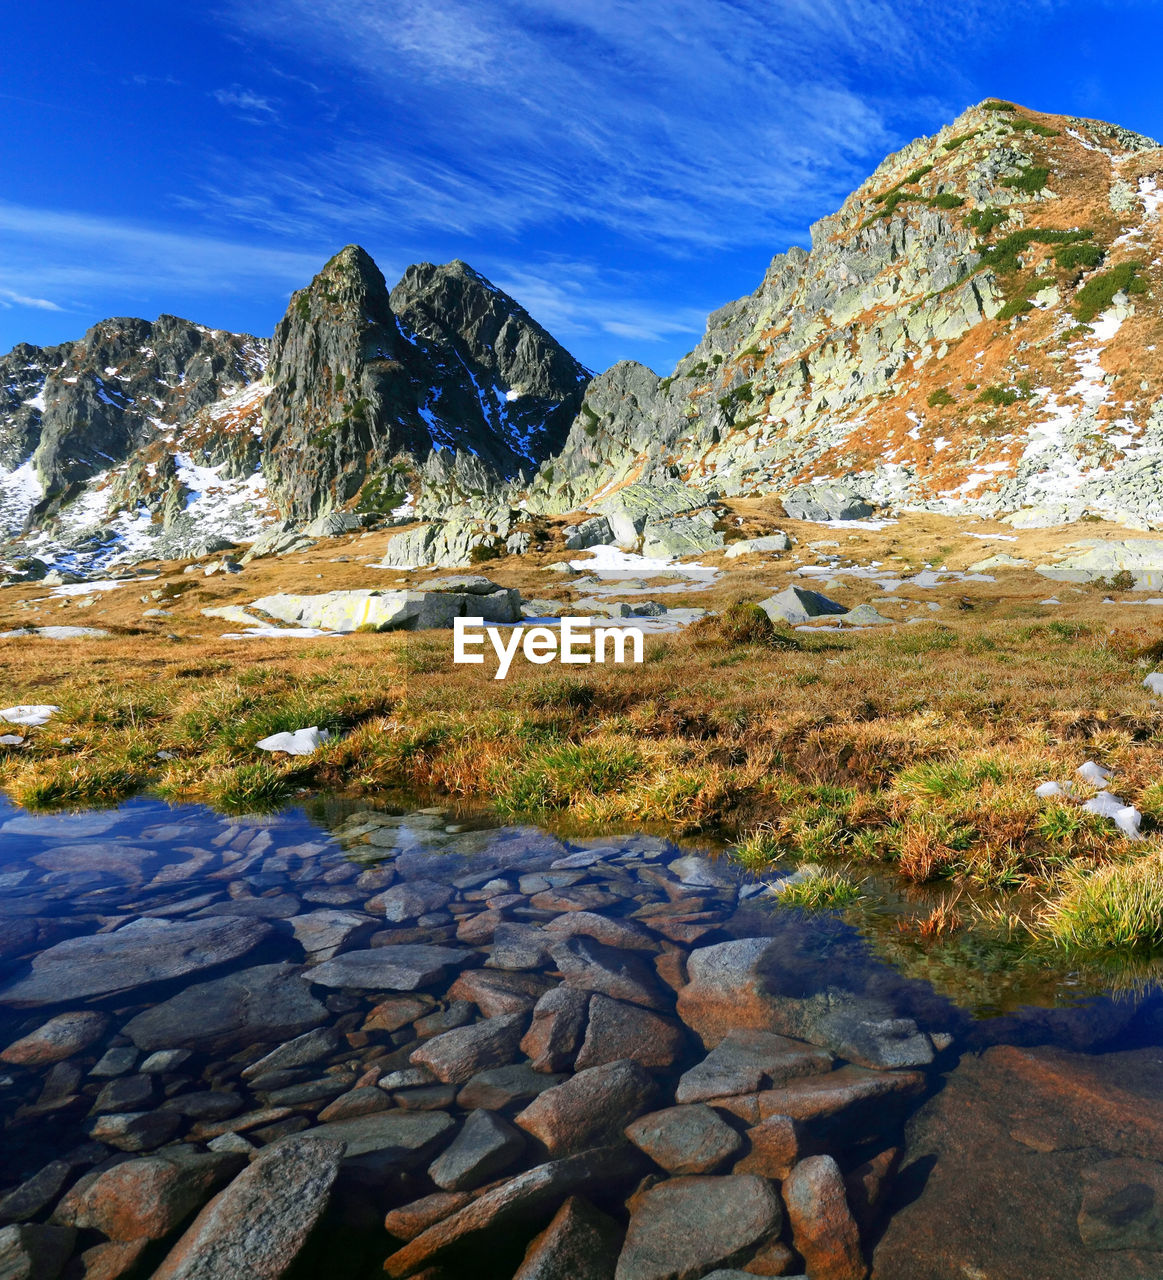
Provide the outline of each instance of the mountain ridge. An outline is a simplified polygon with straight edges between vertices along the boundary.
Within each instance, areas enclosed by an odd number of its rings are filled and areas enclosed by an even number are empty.
[[[1101,476],[1078,496],[1059,473],[1039,487],[1037,458],[998,447],[1026,443],[1038,416],[1066,421],[1067,389],[1086,377],[1088,399],[1076,395],[1079,438],[1093,433],[1106,400],[1095,390],[1093,338],[1103,352],[1122,326],[1156,334],[1159,328],[1157,307],[1134,308],[1159,264],[1128,274],[1135,236],[1158,238],[1158,192],[1163,186],[1163,155],[1154,140],[1102,122],[1041,114],[991,100],[888,157],[835,213],[813,225],[811,252],[796,248],[775,257],[757,291],[712,313],[702,340],[667,379],[624,362],[596,378],[551,478],[534,486],[533,503],[541,511],[568,511],[633,481],[679,478],[733,497],[775,492],[820,479],[855,483],[872,502],[934,510],[1009,513],[1043,502],[1049,516],[1080,517],[1089,504],[1140,527],[1163,521],[1163,489],[1155,479],[1163,415],[1158,406],[1136,406],[1141,449],[1150,449],[1150,493],[1124,492],[1142,484],[1142,456],[1127,460],[1136,477],[1103,500]],[[1021,352],[1063,337],[1069,379],[1054,378],[1043,360],[1037,388]],[[1080,333],[1077,294],[1090,284],[1103,303],[1101,327]],[[986,349],[966,359],[956,349],[977,329]],[[1069,262],[1039,275],[1057,245]],[[1102,284],[1118,271],[1132,291]]]
[[[604,508],[622,491],[686,485],[692,507],[716,499],[782,496],[791,510],[816,510],[834,489],[841,507],[981,514],[1036,526],[1100,516],[1137,528],[1163,527],[1163,371],[1159,370],[1163,151],[1154,140],[1105,122],[1035,112],[990,99],[885,158],[836,211],[811,226],[812,247],[775,255],[754,292],[712,311],[702,338],[666,378],[627,360],[593,376],[522,307],[463,261],[413,264],[392,288],[359,245],[341,249],[291,301],[271,340],[228,334],[174,318],[103,320],[78,341],[44,349],[21,345],[0,360],[0,505],[13,553],[71,556],[74,566],[193,553],[206,533],[247,542],[272,529],[274,541],[335,512],[338,528],[427,521],[430,530],[400,554],[429,554],[439,542],[446,560],[461,563],[476,544],[521,551],[530,537],[509,535],[520,522]]]

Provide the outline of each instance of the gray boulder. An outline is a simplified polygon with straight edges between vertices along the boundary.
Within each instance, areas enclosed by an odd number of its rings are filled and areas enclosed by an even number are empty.
[[[792,544],[789,537],[786,533],[780,532],[775,534],[734,542],[729,545],[724,554],[726,559],[731,559],[750,554],[778,552],[789,550]]]
[[[724,535],[713,528],[715,517],[709,512],[701,512],[693,516],[684,516],[648,521],[644,527],[642,549],[643,555],[678,558],[721,549],[725,544]]]
[[[845,614],[848,610],[844,606],[814,591],[796,586],[789,586],[784,590],[758,603],[774,622],[785,622],[795,625],[820,616]]]
[[[570,1197],[559,1210],[548,1227],[532,1241],[513,1280],[613,1280],[623,1235],[618,1223],[579,1197]]]
[[[315,538],[340,536],[362,528],[365,520],[359,514],[347,512],[331,512],[317,516],[301,530],[305,537]]]
[[[240,1276],[272,1280],[287,1273],[327,1206],[344,1150],[342,1143],[303,1136],[269,1147],[203,1209],[155,1273],[154,1280],[236,1280]]]
[[[1109,578],[1125,570],[1133,576],[1135,588],[1158,588],[1163,586],[1163,539],[1135,539],[1113,540],[1087,539],[1074,544],[1072,553],[1051,564],[1039,564],[1034,571],[1045,578],[1062,581],[1089,582],[1103,577]]]
[[[595,504],[592,509],[606,517],[617,544],[623,546],[633,546],[649,521],[690,511],[705,506],[711,495],[677,481],[670,481],[659,484],[628,484],[609,497]]]
[[[779,1232],[783,1217],[779,1198],[768,1181],[753,1174],[718,1177],[680,1177],[670,1179],[636,1196],[625,1243],[616,1269],[616,1280],[697,1280],[710,1270],[746,1261],[754,1247]]]
[[[24,1224],[7,1226],[0,1230],[0,1275],[6,1280],[57,1280],[72,1252],[75,1236],[74,1229],[54,1225]]]
[[[566,527],[563,531],[565,548],[569,550],[580,550],[599,545],[605,545],[614,541],[614,534],[609,522],[605,516],[597,516],[584,521],[580,524]]]
[[[326,1021],[327,1009],[311,996],[301,979],[302,970],[298,966],[284,963],[256,967],[188,987],[166,1001],[143,1011],[127,1023],[123,1030],[143,1052],[167,1048],[191,1048],[288,1040]]]
[[[873,514],[874,508],[851,489],[841,484],[824,482],[800,485],[789,490],[781,496],[782,505],[789,518],[816,522],[861,519]]]
[[[303,972],[302,977],[312,983],[327,987],[380,990],[411,991],[424,987],[446,976],[451,970],[461,968],[473,958],[474,952],[462,949],[420,944],[405,944],[345,952],[326,962]]]
[[[429,1168],[428,1173],[437,1186],[446,1191],[472,1190],[509,1168],[525,1149],[525,1137],[502,1117],[488,1110],[475,1110],[468,1116],[460,1133]]]
[[[486,622],[513,622],[521,620],[520,592],[495,586],[488,595],[477,591],[459,592],[446,590],[428,591],[362,589],[313,595],[279,594],[258,599],[249,607],[290,625],[347,633],[366,627],[382,630],[416,630],[451,627],[456,616],[482,617]]]

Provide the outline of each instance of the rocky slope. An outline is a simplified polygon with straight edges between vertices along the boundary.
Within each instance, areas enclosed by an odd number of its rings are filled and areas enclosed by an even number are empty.
[[[537,511],[561,512],[596,504],[629,483],[676,480],[726,496],[789,493],[794,504],[814,495],[796,487],[823,479],[840,482],[848,494],[827,495],[820,514],[835,514],[855,495],[875,503],[941,512],[1016,513],[1016,521],[1047,525],[1098,513],[1141,528],[1163,525],[1163,400],[1159,399],[1160,204],[1163,200],[1163,151],[1151,139],[1096,121],[1038,114],[1004,103],[986,102],[885,160],[836,213],[812,227],[812,249],[777,255],[756,292],[711,314],[703,339],[666,379],[635,363],[620,363],[593,381],[563,451],[539,476],[529,503]]]
[[[412,266],[392,291],[366,252],[352,245],[333,257],[308,287],[296,293],[271,342],[212,330],[172,317],[103,320],[79,341],[43,349],[22,344],[0,360],[0,531],[6,563],[19,569],[36,559],[83,571],[133,559],[186,556],[211,543],[252,540],[265,530],[277,540],[285,530],[347,507],[341,526],[411,512],[485,503],[508,482],[526,483],[542,459],[562,447],[590,374],[517,304],[464,263]]]
[[[266,344],[257,338],[212,330],[169,315],[152,322],[129,318],[110,319],[93,326],[80,340],[45,349],[22,344],[0,359],[0,536],[27,533],[23,549],[54,551],[65,541],[81,556],[118,544],[134,549],[169,531],[178,540],[204,539],[207,489],[215,481],[240,510],[215,512],[215,525],[238,536],[258,528],[255,516],[266,506],[261,478],[254,475],[260,446],[254,427],[265,389],[259,384],[266,362]]]

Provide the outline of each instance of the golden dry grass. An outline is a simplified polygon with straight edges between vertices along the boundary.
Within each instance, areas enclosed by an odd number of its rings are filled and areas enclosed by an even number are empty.
[[[494,681],[491,667],[453,666],[449,633],[362,635],[303,641],[225,640],[223,623],[200,616],[206,603],[244,602],[276,589],[318,590],[417,581],[425,574],[387,574],[333,557],[363,549],[355,539],[287,561],[258,561],[235,579],[205,578],[167,565],[158,581],[113,591],[81,614],[74,602],[15,603],[48,592],[27,586],[0,591],[0,623],[82,621],[115,629],[105,640],[55,643],[28,639],[0,641],[0,702],[56,702],[62,713],[0,761],[0,786],[30,807],[110,802],[142,788],[239,809],[276,805],[305,787],[368,793],[399,786],[447,794],[506,813],[561,818],[585,825],[664,823],[676,830],[762,831],[740,851],[754,867],[781,856],[893,865],[907,881],[950,879],[992,887],[1050,886],[1069,868],[1095,868],[1127,857],[1128,846],[1110,823],[1032,794],[1040,780],[1068,778],[1089,757],[1114,769],[1113,789],[1143,809],[1149,849],[1162,844],[1161,713],[1140,685],[1145,669],[1139,655],[1163,635],[1141,607],[1103,605],[1101,589],[1062,590],[1063,610],[1038,606],[1046,581],[1019,571],[996,583],[955,583],[929,593],[900,588],[919,624],[855,633],[793,633],[797,648],[704,628],[650,640],[643,667],[536,668],[517,658],[508,681]],[[836,541],[858,562],[963,564],[1002,547],[1034,560],[1078,531],[1043,531],[995,548],[962,533],[965,523],[913,516],[882,532],[840,532],[784,522],[802,541]],[[735,565],[712,591],[677,599],[722,609],[735,599],[758,599],[789,582],[795,560],[785,557]],[[253,748],[268,733],[312,724],[332,727],[339,736],[309,759],[269,759]],[[561,581],[529,557],[488,566],[491,575],[532,595],[563,594]],[[842,578],[827,590],[851,605],[874,596],[875,584]],[[172,617],[149,623],[140,596],[159,589]],[[735,503],[746,524],[771,527],[764,511]]]

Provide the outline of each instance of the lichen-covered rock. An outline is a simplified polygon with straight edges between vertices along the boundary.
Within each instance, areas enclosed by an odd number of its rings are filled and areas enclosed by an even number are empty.
[[[291,1267],[328,1203],[344,1150],[343,1143],[300,1136],[271,1147],[242,1172],[201,1212],[158,1269],[153,1280],[234,1280],[244,1275],[261,1280],[276,1280]]]
[[[288,625],[348,633],[363,628],[381,630],[416,630],[451,627],[455,617],[470,616],[480,617],[489,622],[513,622],[521,619],[519,591],[495,586],[489,594],[428,591],[359,589],[312,595],[279,594],[258,599],[249,607]]]

